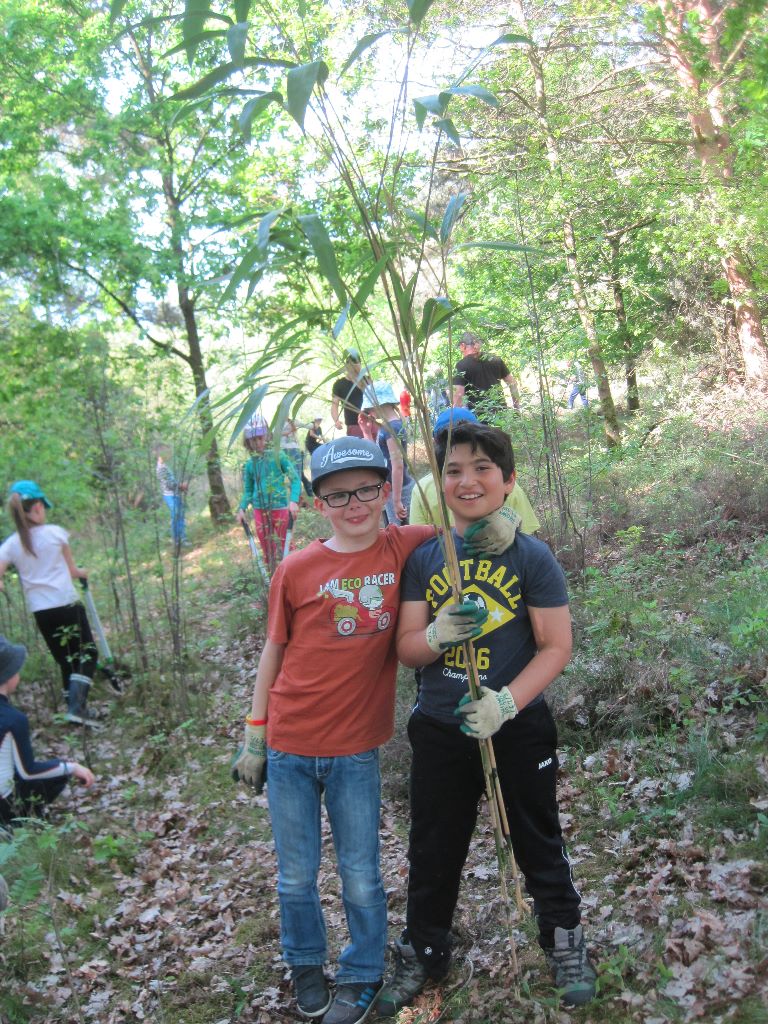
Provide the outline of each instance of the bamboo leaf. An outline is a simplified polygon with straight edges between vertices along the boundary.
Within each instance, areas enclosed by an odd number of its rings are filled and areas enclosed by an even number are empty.
[[[234,5],[236,19],[238,23],[246,22],[249,14],[251,4],[251,0],[235,0]]]
[[[460,306],[455,306],[445,297],[439,297],[426,300],[423,309],[422,319],[419,331],[419,335],[424,341],[464,307]]]
[[[543,249],[522,245],[516,243],[501,241],[480,241],[464,243],[455,246],[452,251],[474,248],[478,248],[496,250],[521,252],[548,257],[552,254]]]
[[[232,275],[226,288],[218,304],[222,305],[234,297],[238,287],[250,274],[256,263],[264,259],[264,249],[259,242],[247,250],[240,263]]]
[[[316,214],[297,217],[298,221],[314,252],[320,270],[324,277],[328,280],[337,296],[342,303],[346,301],[346,291],[340,276],[336,259],[330,237],[323,223]]]
[[[443,131],[446,135],[455,145],[460,146],[461,144],[461,140],[457,130],[452,120],[447,118],[446,118],[435,121],[435,127]]]
[[[322,85],[328,77],[328,67],[323,61],[316,61],[311,63],[292,68],[287,74],[287,94],[286,105],[289,113],[303,130],[306,110],[313,91],[316,85]]]
[[[271,228],[284,210],[281,208],[268,212],[260,221],[258,230],[257,243],[263,254],[266,254],[269,242]]]
[[[356,314],[362,312],[367,301],[373,291],[381,274],[390,257],[386,255],[380,259],[369,273],[365,276],[353,298],[343,308],[332,330],[333,339],[338,338],[348,319],[352,319]]]
[[[451,198],[447,205],[442,221],[440,229],[440,241],[444,246],[449,240],[454,226],[460,216],[464,205],[469,195],[467,192],[460,192]]]
[[[492,42],[487,48],[488,49],[498,45],[522,45],[531,46],[536,45],[531,38],[524,35],[513,33],[505,33]]]
[[[246,138],[250,138],[251,122],[259,115],[272,103],[282,105],[283,97],[279,92],[273,91],[274,92],[264,93],[248,101],[244,106],[238,118],[239,125]]]
[[[347,321],[351,305],[351,301],[344,306],[335,323],[332,329],[332,337],[337,340]]]
[[[423,19],[434,2],[434,0],[407,0],[409,13],[409,21],[416,26],[420,25]]]
[[[211,29],[201,31],[187,41],[186,40],[166,51],[162,55],[163,59],[167,58],[183,50],[187,50],[188,45],[192,45],[196,46],[203,42],[222,37],[226,35],[227,29]]]
[[[224,81],[232,75],[242,70],[230,61],[214,69],[197,82],[190,86],[180,90],[172,95],[169,99],[176,100],[184,100],[197,98],[218,83]],[[243,68],[260,66],[275,67],[293,67],[292,62],[280,59],[260,57],[251,57],[243,59]]]
[[[245,57],[245,50],[249,26],[247,22],[239,22],[229,27],[227,31],[227,40],[229,52],[232,59],[232,63],[237,67],[242,68]]]
[[[412,310],[413,295],[418,277],[415,273],[405,286],[397,273],[393,273],[391,279],[402,327],[408,335],[412,335],[414,324]]]
[[[340,75],[344,75],[351,65],[368,49],[376,42],[385,35],[389,34],[389,30],[373,33],[365,35],[358,41],[349,57],[341,68]]]
[[[466,86],[456,86],[446,89],[445,92],[451,95],[467,95],[481,100],[487,104],[497,108],[500,106],[500,102],[496,96],[489,90],[481,86],[475,85],[468,85]]]
[[[429,223],[424,216],[417,211],[406,207],[404,212],[406,217],[418,226],[421,233],[436,241],[438,240],[438,233],[434,226]]]
[[[186,0],[184,17],[182,21],[182,35],[187,55],[188,62],[192,65],[199,43],[196,39],[204,29],[205,22],[210,12],[210,0]]]

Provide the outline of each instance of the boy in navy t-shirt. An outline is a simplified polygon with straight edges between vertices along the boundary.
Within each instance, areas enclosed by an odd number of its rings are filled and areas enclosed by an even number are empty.
[[[569,662],[573,643],[564,574],[546,543],[520,532],[504,554],[488,557],[467,553],[466,542],[473,525],[499,509],[514,486],[514,455],[507,433],[481,423],[459,422],[436,437],[436,457],[443,474],[446,503],[454,515],[457,553],[461,575],[462,602],[474,601],[489,614],[473,643],[481,686],[480,700],[469,699],[464,647],[441,633],[441,609],[454,602],[439,539],[426,541],[408,558],[402,590],[397,646],[400,662],[421,669],[418,701],[407,726],[413,754],[410,785],[411,817],[406,931],[397,943],[398,959],[394,977],[386,984],[377,1004],[379,1016],[394,1016],[428,981],[444,977],[450,963],[450,931],[463,869],[485,786],[478,739],[492,738],[515,856],[533,900],[540,941],[565,1004],[583,1005],[595,995],[595,972],[589,961],[580,920],[580,896],[575,890],[560,828],[556,796],[557,732],[542,692]]]

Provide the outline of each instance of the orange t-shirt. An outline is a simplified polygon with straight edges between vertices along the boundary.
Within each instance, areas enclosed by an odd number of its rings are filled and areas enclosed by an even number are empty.
[[[394,639],[400,599],[401,572],[409,554],[436,532],[432,526],[390,526],[381,531],[375,543],[365,550],[348,553],[336,552],[317,540],[280,563],[269,590],[268,639],[285,647],[282,665],[268,697],[267,743],[273,748],[291,754],[326,757],[351,755],[377,747],[391,737],[394,727],[394,703],[397,662]]]

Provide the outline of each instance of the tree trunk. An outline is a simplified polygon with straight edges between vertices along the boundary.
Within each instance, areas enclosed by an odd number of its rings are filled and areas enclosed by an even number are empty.
[[[211,439],[206,455],[206,467],[209,490],[208,504],[211,517],[215,523],[225,522],[232,513],[225,489],[216,439],[213,433],[213,421],[210,409],[204,363],[200,346],[194,306],[186,287],[179,283],[178,288],[179,305],[184,319],[190,358],[189,362],[193,376],[196,396],[198,400],[197,413],[201,431],[203,437],[210,435]]]
[[[610,447],[615,447],[621,443],[620,429],[604,359],[592,312],[590,308],[578,258],[573,221],[569,212],[563,214],[562,229],[566,261],[572,292],[577,308],[581,325],[587,339],[587,349],[596,382],[603,415],[605,442]],[[548,160],[556,190],[558,176],[562,174],[561,156],[557,140],[548,120],[546,86],[543,67],[535,44],[527,46],[527,54],[534,78],[535,99],[533,103],[544,138]],[[511,0],[510,12],[517,27],[523,27],[527,35],[532,36],[521,0]]]
[[[663,18],[661,37],[667,59],[688,97],[689,105],[688,115],[694,137],[694,147],[706,182],[722,183],[728,181],[733,175],[733,154],[723,93],[723,87],[731,60],[725,58],[722,50],[723,10],[728,4],[717,6],[710,0],[659,0],[657,6]],[[737,336],[744,365],[746,382],[763,385],[768,384],[768,347],[760,314],[754,299],[754,286],[737,246],[723,242],[721,260],[730,294]],[[708,62],[713,72],[714,85],[708,85],[693,62],[685,34],[689,16],[695,17],[701,27],[701,39],[707,49]],[[712,209],[718,210],[717,198],[712,189],[710,196]]]
[[[611,250],[611,282],[617,325],[617,332],[625,354],[625,372],[627,407],[628,412],[632,413],[638,410],[640,406],[637,380],[636,363],[628,328],[625,303],[619,268],[619,251],[621,243],[621,235],[607,232],[606,237]]]

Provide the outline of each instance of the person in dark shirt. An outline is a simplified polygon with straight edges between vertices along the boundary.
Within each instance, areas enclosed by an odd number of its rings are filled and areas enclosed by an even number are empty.
[[[459,346],[462,358],[457,362],[453,379],[453,405],[457,407],[465,406],[475,412],[480,420],[491,422],[495,414],[506,406],[501,382],[505,383],[509,390],[513,406],[517,411],[521,407],[518,384],[508,367],[500,357],[492,355],[486,357],[482,356],[482,343],[479,337],[466,331],[460,339]]]
[[[20,672],[27,654],[25,646],[11,643],[0,634],[0,824],[9,825],[17,818],[29,817],[40,813],[41,808],[55,800],[71,777],[79,778],[87,788],[94,784],[95,778],[90,769],[78,763],[55,758],[42,761],[36,760],[32,749],[28,717],[11,704],[9,699],[20,683]]]
[[[347,435],[359,437],[364,436],[358,420],[363,400],[363,390],[370,381],[363,370],[359,351],[351,348],[345,351],[345,375],[334,382],[332,389],[331,417],[336,429],[342,429],[340,410],[343,414],[343,423]]]

